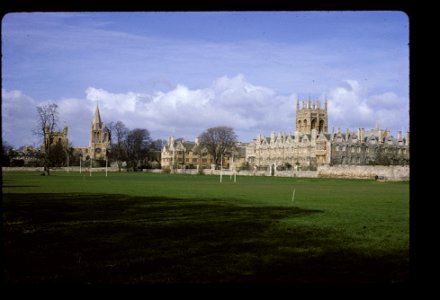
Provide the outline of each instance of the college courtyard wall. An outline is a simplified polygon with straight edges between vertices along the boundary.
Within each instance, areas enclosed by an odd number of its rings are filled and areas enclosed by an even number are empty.
[[[324,165],[317,168],[318,177],[335,178],[346,178],[369,179],[376,179],[376,175],[380,180],[402,181],[409,180],[410,174],[410,170],[409,166],[379,166],[345,165],[330,166]]]
[[[401,181],[409,180],[410,174],[410,170],[409,166],[365,166],[345,165],[329,166],[325,165],[323,166],[318,166],[316,171],[297,171],[293,170],[287,171],[274,171],[273,176],[284,177],[292,177],[315,178],[319,177],[324,178],[344,178],[367,179],[376,179],[376,175],[380,180]],[[244,176],[272,176],[271,174],[270,170],[262,171],[241,170],[237,172],[237,175]],[[2,171],[43,171],[43,167],[2,167]],[[199,172],[195,169],[178,169],[173,172],[179,174],[191,174],[195,175]],[[208,169],[203,169],[203,174],[208,175],[220,175],[220,170]],[[163,171],[159,169],[153,169],[151,170],[143,170],[144,172],[157,173],[162,173]],[[105,172],[105,168],[92,168],[92,172]],[[79,172],[79,167],[68,167],[69,171],[74,172]],[[119,168],[115,167],[109,167],[107,172],[117,172]],[[67,168],[64,167],[60,168],[51,169],[51,171],[62,171],[66,172]],[[227,176],[234,173],[230,170],[223,170],[223,175]],[[83,167],[81,172],[90,172],[89,168]]]
[[[242,170],[237,172],[237,175],[244,176],[266,176],[289,177],[316,178],[320,177],[323,178],[343,178],[366,179],[376,179],[394,181],[404,181],[409,180],[410,173],[409,166],[365,166],[347,165],[329,166],[326,165],[322,166],[318,166],[316,171],[297,171],[293,170],[287,171],[274,171],[272,176],[270,171],[254,171]],[[203,174],[208,175],[220,175],[220,170],[207,169],[203,169]],[[174,172],[180,174],[198,174],[197,170],[183,170],[179,169]],[[227,176],[233,174],[233,172],[229,170],[223,170],[223,175]]]

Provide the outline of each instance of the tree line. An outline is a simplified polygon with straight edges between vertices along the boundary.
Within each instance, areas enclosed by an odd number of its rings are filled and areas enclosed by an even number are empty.
[[[110,138],[110,148],[105,155],[110,163],[114,161],[117,165],[120,172],[124,166],[129,171],[135,171],[138,169],[153,168],[155,167],[160,168],[160,152],[167,141],[161,139],[153,140],[148,129],[140,128],[129,129],[122,121],[112,121],[107,124]],[[37,126],[32,132],[42,139],[42,150],[33,148],[25,153],[30,162],[28,166],[37,167],[44,167],[44,174],[50,175],[50,168],[57,167],[79,165],[81,157],[79,153],[75,153],[74,148],[70,143],[66,145],[60,141],[52,142],[48,137],[52,136],[54,132],[60,131],[58,126],[59,118],[58,106],[55,103],[36,107],[37,113]],[[204,131],[198,136],[200,146],[205,149],[213,158],[216,165],[220,165],[222,155],[233,150],[237,141],[237,137],[234,131],[231,127],[223,126],[209,128]],[[23,166],[26,160],[6,142],[2,141],[2,166]],[[86,157],[86,163],[91,164],[91,160]],[[152,161],[156,161],[156,165],[152,166]],[[95,160],[95,164],[103,163]]]
[[[50,175],[50,169],[54,167],[70,166],[79,165],[82,158],[80,153],[75,153],[74,148],[71,143],[66,144],[61,141],[53,141],[49,138],[56,132],[60,132],[58,107],[55,103],[36,107],[37,117],[37,127],[32,130],[33,134],[37,136],[41,139],[41,148],[32,147],[24,153],[16,150],[7,142],[2,140],[2,166],[19,166],[44,167],[44,174]],[[110,150],[106,153],[109,163],[116,162],[121,171],[123,161],[128,170],[132,170],[136,171],[137,167],[146,168],[152,167],[149,162],[154,158],[160,160],[160,156],[154,155],[158,151],[160,151],[163,144],[163,140],[152,140],[148,130],[140,128],[128,129],[122,121],[108,123],[107,128],[110,134]],[[91,163],[90,159],[86,157],[86,165]],[[99,161],[94,161],[95,165],[103,164]]]
[[[159,151],[161,151],[164,141],[160,139],[156,140],[152,140],[150,133],[147,129],[137,128],[129,130],[122,121],[117,121],[115,122],[110,122],[107,127],[110,131],[111,143],[111,149],[108,153],[109,160],[116,162],[119,170],[121,171],[123,164],[126,164],[127,171],[131,170],[136,171],[138,168],[143,169],[145,168],[160,167],[151,165],[151,162],[155,160],[160,160],[160,156],[154,155]]]

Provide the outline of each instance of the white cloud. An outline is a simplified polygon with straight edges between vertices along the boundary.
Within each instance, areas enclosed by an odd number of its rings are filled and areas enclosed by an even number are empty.
[[[181,84],[168,92],[158,91],[151,94],[131,92],[115,93],[100,88],[90,87],[85,91],[85,99],[64,98],[56,102],[59,106],[60,120],[60,127],[67,125],[69,129],[69,138],[74,146],[87,146],[89,142],[89,131],[95,108],[99,104],[102,120],[107,123],[111,121],[121,121],[129,128],[145,128],[150,131],[152,138],[165,138],[171,135],[192,140],[204,130],[210,127],[221,125],[232,126],[241,141],[248,142],[260,132],[268,136],[273,131],[295,132],[295,124],[296,94],[282,95],[271,89],[251,84],[244,75],[240,74],[234,77],[223,76],[213,81],[211,85],[202,89],[193,89]],[[368,95],[365,88],[356,80],[345,80],[327,93],[329,112],[329,127],[357,129],[357,127],[372,128],[377,120],[381,127],[389,128],[393,132],[409,127],[408,101],[389,91],[379,95]],[[2,89],[3,102],[3,134],[8,142],[23,146],[31,136],[30,128],[34,126],[36,101],[19,91],[8,92]],[[14,133],[16,129],[21,130],[22,139],[16,139]]]
[[[345,80],[337,87],[330,90],[328,98],[329,112],[329,122],[330,126],[353,129],[360,127],[371,128],[378,122],[381,128],[387,128],[394,132],[408,128],[409,124],[409,105],[408,100],[402,97],[398,97],[395,93],[391,92],[375,95],[369,95],[357,80]]]
[[[32,134],[32,130],[37,129],[36,116],[37,118],[36,109],[37,102],[33,99],[21,91],[17,90],[8,91],[2,88],[2,140],[12,145],[18,147],[27,144],[34,144],[38,143],[38,138]]]

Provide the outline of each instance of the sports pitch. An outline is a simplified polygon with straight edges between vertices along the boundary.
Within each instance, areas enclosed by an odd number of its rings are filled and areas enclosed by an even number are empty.
[[[409,182],[379,182],[364,180],[255,177],[237,176],[237,183],[229,176],[224,176],[221,184],[218,176],[184,175],[137,173],[102,173],[72,173],[52,172],[52,176],[42,176],[38,173],[3,172],[3,227],[4,281],[8,283],[228,283],[284,283],[407,282],[409,278]]]

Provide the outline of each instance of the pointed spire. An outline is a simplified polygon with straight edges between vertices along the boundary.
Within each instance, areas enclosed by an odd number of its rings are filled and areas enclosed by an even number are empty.
[[[299,99],[297,96],[297,101],[296,106],[297,112],[299,109]]]
[[[94,116],[92,123],[95,124],[99,124],[100,126],[101,122],[101,119],[98,105],[97,104]]]
[[[327,110],[327,96],[325,96],[325,110]]]
[[[402,131],[398,131],[397,138],[398,141],[401,141],[402,139]]]

